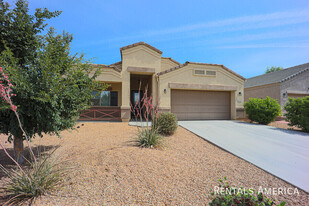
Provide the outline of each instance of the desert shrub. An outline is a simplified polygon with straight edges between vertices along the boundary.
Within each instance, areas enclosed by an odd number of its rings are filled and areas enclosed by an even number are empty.
[[[211,193],[211,198],[210,196],[211,201],[209,203],[210,206],[220,206],[224,205],[229,206],[242,206],[246,205],[251,206],[249,205],[262,206],[272,206],[276,204],[274,199],[267,198],[263,193],[260,193],[256,194],[254,189],[247,189],[240,187],[231,187],[227,181],[226,182],[226,178],[224,178],[224,182],[221,178],[219,181],[220,183],[218,188],[219,190]],[[278,204],[276,205],[278,206],[283,206],[286,204],[284,201]]]
[[[295,98],[290,98],[284,108],[285,109],[287,113],[285,115],[290,126],[296,126],[302,129],[303,131],[308,132],[309,132],[309,96],[307,97],[293,99]]]
[[[30,200],[33,201],[38,197],[60,187],[67,167],[64,167],[64,162],[61,162],[58,155],[55,155],[53,151],[52,153],[48,154],[40,154],[37,159],[37,163],[32,162],[34,161],[29,161],[30,164],[29,168],[20,169],[20,168],[8,170],[1,165],[0,167],[8,177],[4,184],[0,189],[10,197],[8,203],[13,204],[22,201]]]
[[[142,124],[141,125],[138,129],[137,137],[133,138],[133,142],[135,142],[137,146],[141,147],[152,148],[157,148],[162,146],[164,141],[162,137],[158,132],[157,128],[149,125],[151,120],[152,124],[153,125],[154,125],[157,119],[158,115],[158,111],[159,105],[155,105],[152,96],[148,97],[147,92],[147,86],[143,95],[140,100],[141,101],[136,101],[135,105],[131,105],[130,109],[131,109],[132,114],[133,112],[135,117],[136,122],[140,122]],[[141,84],[140,82],[139,95],[140,97],[141,91]],[[145,124],[143,125],[144,120]]]
[[[163,140],[162,136],[154,129],[143,129],[138,131],[138,136],[135,141],[137,145],[137,146],[141,147],[152,148],[158,148],[162,146]]]
[[[165,135],[169,135],[173,134],[176,130],[178,126],[178,123],[177,118],[174,114],[170,113],[161,113],[154,123],[153,126],[153,127],[157,129],[159,134]]]
[[[276,117],[280,115],[281,111],[281,108],[277,100],[273,99],[269,97],[264,98],[266,99],[254,98],[250,98],[249,101],[244,104],[246,114],[247,114],[249,119],[252,121],[258,122],[260,124],[264,124],[266,125],[275,120]]]

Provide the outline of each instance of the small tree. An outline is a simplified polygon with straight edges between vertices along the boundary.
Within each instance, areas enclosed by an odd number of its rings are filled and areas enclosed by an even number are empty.
[[[271,67],[267,67],[266,71],[265,72],[266,74],[269,73],[282,70],[285,68],[281,67],[277,67],[273,66]]]
[[[47,19],[57,16],[60,12],[50,12],[46,9],[37,9],[35,15],[28,15],[28,6],[26,2],[22,0],[16,1],[16,8],[10,10],[8,4],[0,3],[1,8],[0,29],[6,30],[4,33],[0,32],[1,41],[0,50],[0,64],[3,68],[4,72],[10,76],[13,87],[13,91],[16,96],[12,97],[13,103],[17,106],[22,127],[29,138],[33,138],[36,135],[42,137],[44,133],[55,134],[59,135],[59,132],[73,127],[79,116],[80,111],[86,109],[90,103],[92,89],[97,86],[94,80],[99,73],[97,70],[93,69],[83,55],[70,55],[70,44],[73,39],[72,35],[65,33],[61,35],[56,34],[54,29],[50,29],[45,36],[39,34],[47,25],[42,23]],[[14,140],[14,149],[17,157],[23,157],[23,141],[26,137],[21,130],[12,110],[9,109],[6,103],[0,100],[0,132],[9,136],[8,141]],[[22,158],[17,159],[22,162]]]
[[[38,157],[35,156],[32,150],[29,139],[27,135],[22,126],[17,109],[17,105],[14,105],[11,98],[17,95],[12,93],[13,91],[13,85],[12,85],[8,75],[4,73],[2,68],[0,66],[0,98],[13,112],[19,124],[19,127],[23,134],[27,143],[30,152],[31,158],[29,162],[31,167],[23,169],[18,162],[20,157],[17,158],[17,161],[9,154],[4,146],[0,142],[0,146],[4,151],[9,158],[15,163],[17,167],[10,170],[6,169],[1,163],[0,168],[7,176],[2,187],[0,189],[1,192],[5,192],[9,197],[9,200],[3,205],[12,205],[16,203],[19,205],[24,200],[31,199],[30,206],[34,203],[37,197],[57,188],[61,185],[63,178],[66,172],[66,167],[60,166],[58,157],[53,155],[54,151],[51,154],[45,155],[39,153]]]
[[[252,121],[258,122],[260,124],[264,124],[266,125],[275,120],[276,117],[280,115],[281,111],[281,108],[277,100],[273,99],[269,97],[264,98],[266,99],[255,98],[251,98],[250,97],[249,102],[245,102],[244,107],[245,107],[245,111],[248,116],[248,118]]]

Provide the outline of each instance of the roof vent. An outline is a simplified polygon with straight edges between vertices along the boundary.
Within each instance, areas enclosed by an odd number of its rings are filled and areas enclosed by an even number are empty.
[[[201,70],[195,69],[194,72],[195,75],[205,75],[205,70]]]
[[[216,71],[206,71],[206,75],[209,76],[216,76]]]
[[[216,76],[216,71],[211,70],[199,69],[194,69],[194,75],[205,76]]]

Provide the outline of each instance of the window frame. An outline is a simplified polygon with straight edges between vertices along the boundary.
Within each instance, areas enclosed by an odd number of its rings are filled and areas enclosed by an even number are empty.
[[[90,101],[91,102],[91,106],[96,107],[109,107],[118,106],[118,91],[100,91],[102,92],[98,91],[94,90],[95,91],[91,91],[92,97]],[[102,105],[103,103],[103,97],[105,97],[104,93],[108,93],[108,105]],[[112,103],[116,103],[116,105],[112,105]],[[98,102],[98,104],[94,104],[97,102]],[[114,97],[112,100],[112,96]],[[97,93],[94,95],[92,94]],[[113,96],[112,94],[113,92]]]

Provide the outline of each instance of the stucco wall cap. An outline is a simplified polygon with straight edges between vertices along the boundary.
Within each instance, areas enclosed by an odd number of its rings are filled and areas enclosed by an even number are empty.
[[[121,53],[123,50],[124,50],[135,47],[141,45],[145,46],[155,51],[160,54],[164,53],[163,52],[156,48],[144,42],[140,42],[136,43],[126,46],[120,48]]]

